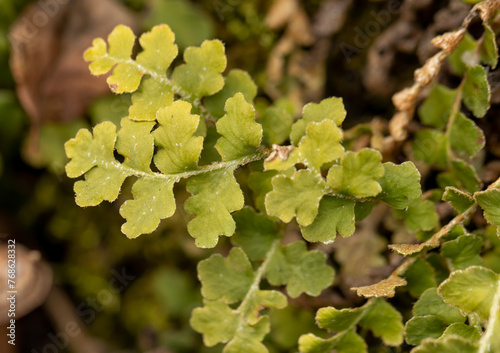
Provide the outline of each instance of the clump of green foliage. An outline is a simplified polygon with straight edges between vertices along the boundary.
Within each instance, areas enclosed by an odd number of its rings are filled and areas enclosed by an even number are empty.
[[[334,334],[303,334],[298,343],[300,352],[368,352],[367,331],[387,346],[415,345],[411,352],[499,352],[500,308],[500,276],[489,268],[480,254],[498,243],[500,220],[500,178],[484,189],[478,176],[485,136],[473,119],[485,117],[490,106],[490,89],[486,67],[496,68],[498,57],[495,35],[489,24],[500,5],[488,0],[475,6],[469,17],[480,16],[485,31],[478,40],[467,34],[470,17],[458,31],[443,35],[434,41],[442,50],[415,73],[416,85],[396,96],[395,103],[406,123],[391,131],[393,143],[400,141],[415,109],[418,94],[423,87],[434,86],[418,111],[421,127],[414,133],[413,152],[415,160],[436,171],[437,188],[422,194],[420,172],[411,160],[398,164],[384,160],[382,152],[368,147],[352,150],[352,137],[346,140],[342,126],[346,113],[341,98],[332,97],[305,106],[299,119],[277,102],[256,113],[253,103],[258,91],[251,77],[242,70],[232,70],[224,76],[226,58],[222,42],[208,39],[199,47],[188,47],[183,54],[184,63],[171,67],[179,52],[171,29],[161,24],[138,38],[142,49],[133,59],[134,33],[124,25],[116,27],[106,41],[98,37],[84,54],[94,75],[110,74],[106,80],[114,93],[132,93],[128,116],[123,118],[119,127],[108,121],[96,125],[92,132],[83,128],[64,146],[70,160],[65,169],[69,178],[86,177],[75,183],[76,201],[79,206],[92,206],[117,199],[126,178],[132,178],[132,198],[121,205],[122,232],[132,238],[155,231],[161,220],[171,217],[177,209],[174,187],[183,179],[190,195],[183,207],[191,216],[186,228],[199,248],[214,248],[222,235],[230,238],[233,246],[227,256],[215,254],[197,264],[204,306],[193,310],[189,324],[202,335],[206,346],[225,344],[224,352],[268,352],[262,340],[271,331],[271,316],[303,293],[314,297],[333,284],[335,272],[322,251],[309,249],[310,242],[333,243],[338,234],[348,238],[356,232],[356,222],[365,219],[378,204],[386,204],[396,217],[402,218],[408,231],[418,233],[421,244],[393,244],[390,248],[407,257],[388,278],[372,286],[353,288],[369,300],[357,308],[322,307],[315,316],[318,326]],[[411,317],[404,324],[402,313],[383,297],[394,297],[397,288],[405,288],[416,300]],[[447,57],[454,73],[463,79],[457,88],[448,88],[435,82],[442,64]],[[455,216],[443,225],[434,205],[444,200],[454,208]],[[303,239],[284,244],[288,223],[295,219]],[[481,208],[488,225],[469,227],[471,216]],[[244,169],[248,173],[243,185],[234,172]]]

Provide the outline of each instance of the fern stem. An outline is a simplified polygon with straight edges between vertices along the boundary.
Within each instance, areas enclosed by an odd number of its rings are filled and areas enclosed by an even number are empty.
[[[128,175],[134,175],[138,177],[169,180],[178,180],[218,170],[224,169],[233,170],[239,167],[264,158],[269,154],[269,150],[261,150],[254,154],[245,156],[231,161],[213,163],[209,165],[202,166],[198,169],[179,173],[166,174],[155,172],[145,172],[126,165],[122,164],[116,161],[112,164],[117,168],[123,171]]]
[[[241,315],[245,315],[248,309],[247,307],[251,304],[251,300],[256,293],[259,289],[260,283],[266,271],[270,261],[274,255],[282,239],[276,239],[272,244],[269,250],[266,254],[265,259],[260,266],[257,271],[255,275],[254,281],[253,281],[249,290],[236,310]],[[240,319],[239,329],[242,321]]]

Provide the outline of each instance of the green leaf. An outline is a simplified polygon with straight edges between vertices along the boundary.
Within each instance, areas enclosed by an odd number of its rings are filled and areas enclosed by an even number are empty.
[[[259,122],[262,124],[264,140],[270,145],[275,144],[281,145],[287,140],[291,131],[292,124],[294,119],[292,114],[283,108],[273,106],[266,109],[263,115],[260,117]]]
[[[324,120],[321,122],[312,122],[307,124],[306,131],[306,135],[300,140],[299,147],[293,151],[289,159],[293,159],[296,156],[297,161],[304,164],[318,172],[320,171],[321,166],[343,156],[344,149],[340,143],[342,136],[342,131],[337,127],[333,121],[329,120]]]
[[[407,162],[397,165],[391,162],[388,162],[383,164],[385,171],[384,176],[379,181],[383,191],[376,197],[379,199],[398,209],[403,209],[409,206],[410,200],[417,198],[421,195],[420,174],[413,163]]]
[[[410,201],[406,209],[404,210],[394,210],[395,214],[405,219],[405,224],[406,228],[412,232],[416,232],[422,230],[431,230],[438,224],[439,220],[434,204],[434,203],[428,200],[424,200],[420,198],[417,198]]]
[[[456,352],[465,353],[477,353],[477,346],[473,343],[467,340],[460,337],[454,336],[450,336],[440,340],[436,340],[430,339],[424,340],[423,344],[413,349],[410,353],[458,353]]]
[[[403,330],[402,315],[391,305],[383,299],[374,299],[371,305],[368,306],[360,322],[360,325],[365,328],[370,329],[376,337],[380,337],[385,344],[391,346],[395,346],[400,345],[403,341]]]
[[[251,264],[246,255],[240,248],[233,248],[227,257],[225,258],[218,254],[214,254],[209,258],[198,263],[198,275],[202,285],[201,291],[204,298],[211,300],[221,300],[227,304],[231,304],[239,301],[243,299],[250,288],[254,279],[254,275]]]
[[[158,110],[157,120],[160,125],[153,133],[156,144],[161,147],[154,157],[155,164],[162,173],[167,174],[175,174],[198,169],[197,163],[203,148],[203,137],[199,136],[194,136],[198,127],[200,120],[200,116],[191,114],[191,104],[177,99],[171,106]]]
[[[349,237],[355,232],[355,217],[354,210],[355,202],[350,200],[336,198],[329,196],[324,196],[320,202],[318,214],[313,223],[308,226],[301,226],[301,231],[304,238],[305,239],[310,242],[318,242],[329,243],[334,242],[337,232],[344,237]]]
[[[236,223],[236,234],[230,239],[234,244],[241,247],[252,261],[260,260],[264,259],[272,244],[276,239],[279,234],[277,224],[269,219],[270,218],[265,215],[257,213],[252,209],[248,207],[244,207],[243,209],[235,213],[233,217]]]
[[[117,25],[113,30],[108,36],[109,50],[109,55],[113,58],[122,60],[126,60],[130,59],[135,41],[136,38],[132,30],[128,27],[124,25]]]
[[[463,76],[469,66],[475,64],[471,61],[473,61],[475,57],[474,51],[475,52],[478,44],[476,40],[467,32],[466,32],[464,37],[460,43],[454,51],[448,58],[452,72],[458,76]]]
[[[173,81],[187,93],[192,94],[193,98],[200,98],[204,96],[208,96],[216,93],[222,89],[224,85],[224,80],[222,73],[226,67],[226,58],[223,44],[218,40],[205,40],[200,47],[189,47],[184,52],[184,56],[185,64],[178,66],[173,73]]]
[[[368,347],[363,338],[350,329],[343,335],[339,337],[335,344],[333,348],[339,353],[360,353],[367,352]]]
[[[253,313],[249,313],[252,315],[246,315],[250,322],[252,323],[258,319],[258,315],[262,307],[281,309],[285,308],[288,304],[287,297],[282,293],[278,291],[274,290],[258,290],[253,298],[253,305],[249,306],[253,307]]]
[[[297,163],[301,163],[307,166],[318,174],[319,174],[323,165],[343,156],[344,149],[340,142],[342,138],[342,131],[337,127],[333,121],[329,120],[324,120],[318,123],[312,122],[307,125],[306,134],[300,141],[298,148],[291,150],[287,159],[279,158],[265,161],[264,165],[264,169],[268,170],[272,169],[281,170],[286,170],[292,167]]]
[[[270,260],[266,270],[266,276],[269,282],[273,285],[286,285],[287,291],[290,297],[294,298],[298,296],[302,293],[306,293],[313,296],[317,296],[332,283],[334,274],[333,268],[325,264],[326,257],[324,253],[317,251],[307,251],[306,244],[299,240],[284,247],[279,248]]]
[[[84,60],[92,63],[88,66],[92,74],[98,76],[103,75],[110,71],[115,64],[115,61],[111,58],[107,56],[107,46],[105,40],[101,38],[97,38],[92,41],[92,46],[85,51],[84,56]]]
[[[121,226],[121,231],[130,238],[134,238],[140,235],[153,232],[158,226],[161,220],[172,216],[175,211],[176,207],[173,191],[173,187],[176,179],[158,179],[142,178],[135,182],[132,188],[134,199],[126,201],[120,208],[120,214],[128,221]]]
[[[462,235],[456,239],[443,244],[441,248],[441,254],[448,259],[449,265],[452,270],[456,270],[465,269],[473,265],[484,265],[480,255],[483,244],[483,240],[479,237],[474,235]]]
[[[485,64],[489,65],[493,69],[495,69],[498,63],[498,47],[496,41],[496,37],[494,32],[489,24],[483,22],[484,33],[482,39],[480,43],[480,53],[481,61]]]
[[[458,308],[450,306],[444,302],[442,297],[438,296],[436,288],[430,288],[423,292],[413,308],[413,314],[415,317],[420,316],[426,316],[431,315],[437,317],[447,325],[454,323],[462,323],[466,320]]]
[[[297,121],[292,127],[290,138],[292,144],[297,145],[302,137],[305,135],[308,123],[313,122],[320,122],[326,119],[331,120],[338,126],[340,127],[346,116],[346,112],[344,107],[342,98],[332,97],[323,100],[318,104],[314,103],[310,103],[304,106],[302,114],[303,118]]]
[[[451,171],[454,177],[468,192],[473,193],[481,189],[481,182],[475,170],[472,166],[461,160],[455,160],[451,162]]]
[[[106,80],[112,91],[116,93],[132,92],[138,89],[142,76],[139,68],[131,62],[131,55],[135,40],[135,36],[130,28],[119,24],[108,36],[109,50],[109,57],[117,64],[113,70],[113,73]],[[91,72],[93,71],[95,62],[90,65]]]
[[[472,326],[467,325],[463,323],[454,323],[448,326],[441,337],[441,339],[452,335],[459,336],[468,340],[474,342],[478,341],[481,337],[482,332],[480,331],[478,327]]]
[[[468,119],[463,113],[456,113],[452,121],[449,131],[449,137],[450,145],[454,150],[460,154],[465,154],[471,157],[475,156],[485,145],[485,138],[483,133],[472,120]]]
[[[76,197],[76,203],[82,207],[99,205],[103,200],[113,201],[117,198],[122,184],[125,179],[129,174],[125,171],[121,169],[113,154],[116,138],[117,138],[115,125],[110,122],[104,122],[95,126],[93,132],[93,136],[88,130],[84,129],[79,130],[76,137],[66,142],[65,147],[66,154],[71,160],[66,166],[66,172],[69,178],[76,178],[86,173],[84,181],[77,181],[74,186]]]
[[[385,170],[381,162],[382,158],[381,154],[376,150],[366,148],[356,152],[347,151],[342,157],[341,165],[335,165],[330,168],[327,178],[327,184],[336,192],[361,197],[377,196],[382,190],[382,186],[375,180],[383,177]]]
[[[491,94],[486,72],[483,66],[477,65],[476,66],[468,67],[463,88],[463,101],[466,107],[471,110],[474,115],[479,118],[484,117],[490,106],[490,98]]]
[[[156,115],[159,109],[171,105],[174,99],[174,94],[171,86],[163,81],[150,77],[149,77],[142,80],[139,90],[132,95],[132,104],[129,108],[129,118],[138,121],[153,121],[156,119]]]
[[[475,312],[481,320],[486,321],[489,316],[491,307],[493,303],[493,298],[497,290],[499,280],[499,276],[489,269],[478,266],[472,266],[464,270],[459,270],[452,272],[448,279],[443,282],[438,288],[438,292],[443,298],[445,302],[451,305],[457,306],[464,314],[468,315]]]
[[[111,163],[115,160],[113,154],[116,137],[116,128],[114,124],[110,122],[104,122],[95,126],[93,130],[94,136],[86,129],[80,129],[74,138],[65,143],[66,156],[72,160],[66,165],[66,172],[69,178],[74,178],[79,177],[95,166],[101,163]]]
[[[222,136],[217,142],[215,147],[224,161],[234,160],[256,152],[261,143],[262,135],[262,128],[259,124],[255,122],[255,111],[252,105],[246,102],[242,93],[237,93],[226,101],[225,108],[226,113],[222,118],[218,120],[216,126],[218,131]]]
[[[92,63],[88,66],[93,75],[101,75],[105,74],[112,69],[115,64],[118,64],[113,71],[112,75],[108,77],[107,81],[114,92],[119,93],[135,91],[140,82],[141,76],[139,70],[129,63],[135,40],[135,35],[129,27],[122,25],[115,27],[108,37],[109,49],[109,55],[107,51],[106,43],[102,38],[98,38],[93,41],[91,48],[87,49],[84,55],[84,60]]]
[[[413,154],[416,160],[425,162],[426,163],[444,168],[447,166],[447,142],[448,140],[445,134],[436,130],[430,129],[427,129],[416,132],[413,143]]]
[[[452,207],[460,213],[462,213],[474,205],[475,201],[472,196],[468,193],[451,186],[446,187],[442,197],[443,201],[449,201]]]
[[[440,337],[446,329],[445,323],[435,316],[431,315],[426,316],[419,316],[411,318],[405,325],[405,332],[406,342],[411,345],[419,345],[421,341],[427,338],[432,338],[436,339]]]
[[[141,35],[139,41],[143,51],[138,54],[135,61],[151,75],[157,75],[161,78],[165,77],[166,71],[172,62],[178,55],[178,47],[174,42],[176,37],[168,25],[162,24],[152,28],[152,30]]]
[[[483,210],[485,219],[491,224],[496,226],[500,226],[500,189],[494,188],[490,188],[487,190],[474,193],[474,198]]]
[[[350,330],[345,333],[333,337],[329,339],[324,339],[317,337],[312,334],[302,335],[299,340],[299,350],[303,353],[329,353],[333,351],[340,353],[363,353],[368,352],[368,348],[363,338],[357,334],[352,330]]]
[[[124,117],[121,121],[121,128],[117,134],[116,146],[115,147],[118,153],[125,157],[123,164],[130,167],[147,173],[151,173],[150,165],[154,150],[154,140],[151,134],[151,130],[154,126],[154,122],[136,122]]]
[[[258,322],[251,326],[243,323],[242,328],[235,332],[235,336],[226,346],[223,351],[223,353],[238,353],[242,352],[255,353],[268,353],[267,349],[261,342],[270,330],[269,318],[266,316],[262,316]]]
[[[301,170],[296,172],[290,177],[281,174],[276,176],[272,179],[273,190],[266,195],[265,200],[266,210],[269,215],[279,217],[284,223],[289,223],[295,215],[299,225],[308,226],[313,222],[317,215],[320,201],[325,192],[324,181],[308,170]]]
[[[206,301],[204,308],[197,308],[193,310],[190,322],[191,327],[196,331],[203,334],[203,341],[206,346],[211,347],[221,342],[226,343],[234,337],[239,325],[239,314],[233,310],[222,301]]]
[[[76,202],[80,207],[95,206],[104,201],[112,202],[118,197],[121,186],[128,174],[121,170],[113,164],[108,165],[105,164],[92,169],[85,174],[85,180],[77,181],[74,185],[74,190],[76,194]]]
[[[221,91],[211,96],[204,99],[204,103],[207,110],[213,117],[219,118],[224,115],[224,110],[227,99],[231,98],[237,93],[242,93],[247,103],[252,104],[254,99],[257,94],[257,87],[248,73],[242,70],[236,69],[232,69],[226,77],[224,86]]]
[[[144,74],[150,74],[157,82],[143,83],[142,92],[135,97],[135,105],[131,110],[131,118],[139,120],[153,120],[156,112],[151,110],[158,109],[162,103],[172,101],[172,93],[167,84],[166,71],[178,53],[177,47],[174,43],[174,35],[167,25],[156,26],[149,32],[143,34],[139,40],[143,50],[137,56],[135,61],[131,59],[131,55],[135,40],[135,36],[129,27],[119,25],[108,35],[109,51],[108,53],[105,41],[100,38],[93,41],[93,46],[85,52],[84,57],[86,61],[91,61],[90,70],[95,75],[104,75],[114,67],[112,74],[106,79],[112,91],[116,93],[133,92],[137,90]],[[146,98],[146,94],[152,92],[156,87],[160,88],[158,95]],[[161,96],[159,92],[164,92],[166,96]]]
[[[457,97],[458,91],[457,89],[450,89],[440,84],[436,83],[433,87],[428,96],[419,108],[418,112],[421,122],[425,125],[434,127],[440,130],[444,128],[447,124],[455,101]]]
[[[318,310],[316,316],[316,320],[319,327],[330,330],[334,332],[338,332],[345,331],[354,327],[359,321],[362,317],[364,313],[364,308],[360,307],[360,308],[349,309],[349,308],[339,310],[333,307],[325,307]]]
[[[232,236],[235,230],[235,223],[230,213],[238,210],[242,208],[244,204],[244,200],[242,192],[234,177],[232,169],[214,171],[192,177],[188,180],[187,189],[193,196],[188,199],[185,204],[186,211],[196,216],[188,223],[188,232],[196,239],[196,244],[198,247],[209,248],[213,247],[217,244],[219,235]]]
[[[404,278],[406,279],[407,283],[406,287],[410,293],[414,297],[420,297],[422,293],[426,291],[428,288],[435,287],[437,283],[434,277],[434,269],[428,262],[421,258],[418,258],[406,271],[404,274]]]

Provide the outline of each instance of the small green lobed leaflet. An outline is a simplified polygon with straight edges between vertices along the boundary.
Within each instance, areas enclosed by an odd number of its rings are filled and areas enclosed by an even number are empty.
[[[234,234],[236,227],[235,223],[230,213],[239,210],[244,206],[244,199],[243,194],[237,182],[234,177],[234,169],[230,169],[226,170],[222,169],[214,172],[202,174],[189,178],[187,185],[187,191],[193,195],[185,203],[185,210],[196,216],[188,224],[188,231],[195,239],[195,243],[198,247],[207,248],[213,247],[217,244],[219,235],[231,236]]]
[[[299,340],[299,350],[303,353],[328,353],[335,349],[340,352],[368,352],[367,346],[362,337],[355,333],[356,326],[360,326],[371,331],[376,337],[380,337],[384,343],[390,346],[396,346],[401,344],[403,339],[403,332],[402,315],[391,305],[383,299],[371,299],[366,304],[361,307],[350,309],[338,309],[331,307],[327,307],[319,309],[316,315],[316,320],[319,327],[338,333],[333,336],[325,339],[311,334],[301,336]],[[353,346],[349,347],[338,343],[343,341],[346,334]]]
[[[223,161],[228,161],[237,159],[256,152],[261,144],[262,136],[262,126],[255,121],[255,110],[251,104],[247,103],[242,93],[237,93],[232,97],[226,100],[225,107],[226,114],[216,122],[217,132],[223,136],[217,142],[215,147],[222,157]]]
[[[294,123],[292,126],[290,134],[290,140],[292,144],[297,145],[306,132],[307,125],[311,122],[320,122],[325,119],[333,121],[337,126],[340,126],[346,117],[346,112],[341,98],[333,97],[322,100],[319,104],[315,103],[310,103],[304,106],[302,114],[303,118]]]
[[[491,224],[496,226],[500,226],[500,189],[496,188],[489,188],[484,191],[477,192],[473,195],[475,199],[484,212],[484,216],[487,221]]]
[[[458,324],[464,324],[465,318],[460,312],[460,310],[445,303],[442,298],[438,295],[435,286],[424,291],[415,304],[413,310],[413,317],[405,323],[405,339],[408,344],[417,346],[421,344],[422,340],[429,338],[440,338],[449,327]]]
[[[288,293],[290,297],[294,298],[298,297],[301,293],[306,293],[313,296],[319,295],[323,289],[327,287],[332,283],[334,275],[333,268],[325,264],[326,256],[324,253],[317,251],[308,251],[305,242],[301,241],[297,241],[284,247],[279,247],[275,254],[270,260],[265,273],[268,280],[272,285],[285,285]]]
[[[308,170],[296,171],[291,177],[281,174],[275,176],[272,180],[273,190],[266,195],[265,202],[267,213],[272,216],[277,216],[284,222],[289,223],[295,216],[299,225],[308,226],[313,222],[317,215],[320,201],[325,192],[325,184],[324,180]]]
[[[355,202],[351,200],[337,198],[330,196],[324,196],[320,202],[318,214],[313,223],[307,226],[301,226],[301,231],[303,236],[307,241],[329,243],[334,241],[337,233],[344,237],[349,237],[355,232]]]
[[[468,209],[473,206],[475,202],[473,197],[468,193],[456,188],[456,187],[449,186],[446,187],[442,197],[443,201],[447,201],[451,204],[454,209],[460,213],[464,212]]]
[[[94,128],[94,137],[88,130],[83,129],[78,132],[75,138],[68,141],[65,145],[67,156],[72,159],[66,166],[67,175],[74,178],[85,174],[85,181],[81,180],[75,183],[76,201],[79,206],[95,206],[105,200],[110,201],[114,201],[118,196],[121,185],[128,175],[127,171],[120,168],[120,165],[116,163],[113,153],[116,139],[116,127],[111,122],[105,122],[98,125]]]
[[[365,148],[357,152],[346,152],[342,157],[341,164],[332,166],[328,172],[327,183],[334,191],[344,194],[360,197],[365,197],[376,196],[382,191],[382,187],[377,180],[384,176],[385,170],[381,162],[382,158],[380,152],[372,149]]]
[[[463,270],[459,270],[452,272],[449,278],[442,283],[438,288],[438,292],[446,303],[457,307],[466,315],[473,313],[477,314],[480,320],[484,322],[488,320],[494,300],[500,287],[500,275],[487,268],[480,266],[471,266]]]
[[[456,239],[444,243],[441,248],[441,254],[447,259],[449,266],[452,270],[459,270],[467,268],[474,265],[483,265],[483,262],[480,253],[484,243],[482,239],[475,235],[468,234],[460,236]]]
[[[224,46],[221,41],[217,40],[203,41],[201,47],[189,47],[184,52],[184,56],[185,64],[179,66],[174,70],[172,78],[174,82],[186,92],[189,92],[194,99],[212,95],[220,91],[224,85],[224,80],[222,73],[225,69],[227,63]]]
[[[406,228],[411,231],[414,232],[421,230],[430,230],[434,228],[439,222],[439,218],[437,213],[433,202],[419,198],[415,198],[410,201],[406,209],[402,210],[394,210],[394,213],[398,216],[404,218]]]
[[[160,125],[153,133],[155,144],[160,147],[154,158],[155,164],[160,171],[165,174],[172,174],[185,172],[189,170],[195,170],[198,168],[197,164],[203,148],[203,137],[199,136],[195,136],[200,120],[200,116],[191,114],[191,106],[188,102],[177,100],[169,106],[158,110],[157,115],[157,120]]]

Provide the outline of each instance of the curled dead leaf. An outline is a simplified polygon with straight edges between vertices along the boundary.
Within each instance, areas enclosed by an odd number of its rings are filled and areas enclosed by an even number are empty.
[[[444,50],[447,54],[451,54],[462,40],[465,37],[466,29],[462,28],[456,31],[445,33],[432,39],[432,44],[438,48]]]
[[[436,78],[440,71],[442,63],[447,56],[443,52],[439,52],[427,60],[423,67],[416,70],[414,74],[415,80],[422,88],[432,83]]]
[[[410,111],[414,109],[420,89],[420,87],[417,83],[412,86],[404,89],[400,91],[393,95],[392,100],[394,105],[398,110],[403,111]]]
[[[87,107],[95,98],[110,93],[104,77],[97,78],[89,74],[88,64],[83,60],[82,54],[91,44],[95,37],[106,37],[117,24],[124,24],[137,29],[138,23],[134,16],[116,0],[76,0],[63,2],[52,2],[50,6],[39,1],[27,7],[11,28],[9,35],[12,49],[10,64],[16,84],[16,90],[20,101],[35,126],[45,122],[63,122],[75,120],[83,115]]]

